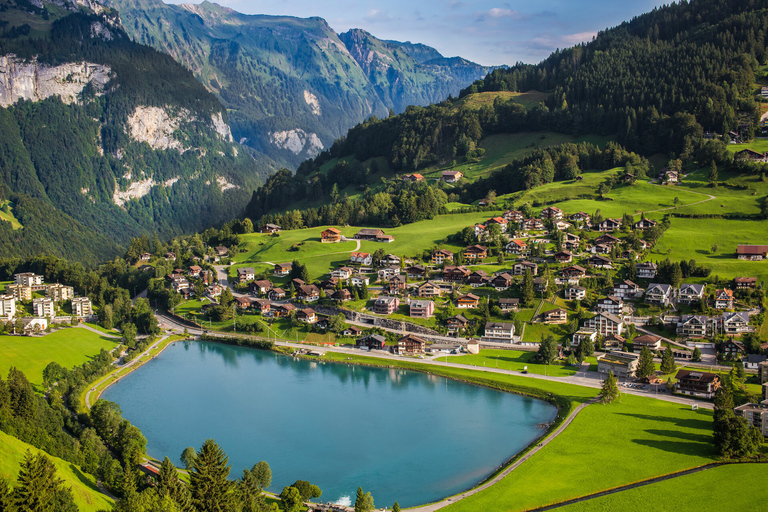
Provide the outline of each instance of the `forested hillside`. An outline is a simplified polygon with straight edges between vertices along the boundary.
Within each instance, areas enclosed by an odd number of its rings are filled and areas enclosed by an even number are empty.
[[[101,261],[120,252],[118,247],[143,232],[157,232],[164,237],[199,230],[241,214],[250,194],[268,172],[231,140],[223,106],[189,72],[170,57],[148,47],[132,42],[121,28],[116,12],[107,10],[98,15],[86,10],[71,13],[51,3],[51,13],[23,3],[4,3],[1,12],[0,63],[3,73],[0,87],[0,120],[3,136],[0,140],[0,202],[23,227],[15,229],[8,222],[0,222],[1,255],[27,256],[43,251],[89,262]],[[29,30],[29,23],[17,23],[34,20],[35,30]]]
[[[759,113],[755,81],[765,76],[765,47],[768,24],[768,1],[704,0],[663,7],[599,34],[592,42],[557,52],[538,65],[518,65],[509,69],[497,69],[462,92],[459,99],[423,107],[410,107],[401,115],[384,118],[372,117],[350,130],[327,151],[299,166],[296,189],[309,178],[314,196],[327,195],[339,180],[320,169],[334,159],[344,159],[346,168],[364,168],[354,183],[371,184],[365,176],[372,170],[360,164],[382,156],[393,172],[408,172],[435,166],[450,167],[452,162],[472,161],[483,153],[477,144],[492,134],[547,131],[569,134],[608,134],[628,150],[649,156],[657,153],[678,155],[683,161],[699,156],[722,163],[728,160],[721,146],[703,149],[704,135],[721,139],[731,133],[748,139],[758,127]],[[503,179],[496,175],[456,191],[465,202],[480,199],[487,190],[498,188],[500,179],[506,191],[537,186],[561,175],[548,170],[553,162],[541,158],[538,165],[523,160],[506,170]],[[290,203],[287,195],[267,200],[269,184],[255,194],[247,211],[255,217],[271,208],[286,208]],[[509,92],[541,91],[545,101],[527,105]],[[495,94],[494,101],[469,101],[475,96]],[[554,162],[556,169],[571,164]]]
[[[193,71],[196,77],[219,97],[228,110],[235,139],[290,168],[316,155],[352,126],[373,114],[384,117],[391,109],[400,113],[409,104],[425,105],[445,99],[485,75],[490,69],[462,59],[446,59],[435,50],[426,46],[380,40],[360,29],[337,35],[323,18],[298,18],[287,16],[246,15],[210,2],[175,5],[156,0],[107,0],[106,4],[118,10],[128,33],[135,40],[169,54]]]

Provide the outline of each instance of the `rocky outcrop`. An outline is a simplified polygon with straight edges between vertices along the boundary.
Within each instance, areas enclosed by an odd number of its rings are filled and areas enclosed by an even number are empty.
[[[222,139],[228,142],[234,142],[229,125],[224,121],[221,111],[211,116],[212,126]]]
[[[36,59],[25,61],[11,54],[0,57],[0,106],[7,107],[14,104],[22,99],[32,101],[40,101],[52,96],[59,96],[66,105],[78,101],[78,97],[87,84],[92,84],[98,93],[102,91],[109,80],[111,71],[109,67],[86,62],[70,63],[54,66],[49,66],[38,63]]]
[[[318,136],[314,133],[307,133],[300,129],[294,129],[294,130],[275,132],[270,133],[270,141],[275,145],[283,149],[288,150],[297,155],[305,151],[307,156],[311,158],[319,154],[325,148]]]
[[[181,152],[186,150],[181,142],[174,138],[173,134],[178,128],[182,118],[187,116],[185,111],[181,116],[170,115],[165,109],[157,107],[137,107],[127,120],[129,134],[135,141],[148,143],[153,149],[175,149]]]

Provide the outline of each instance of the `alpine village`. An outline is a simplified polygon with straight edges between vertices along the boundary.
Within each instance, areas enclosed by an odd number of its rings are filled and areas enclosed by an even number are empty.
[[[768,494],[768,0],[685,0],[664,5],[556,49],[540,62],[488,67],[422,44],[382,39],[358,27],[339,34],[312,11],[305,17],[246,14],[214,3],[166,4],[158,0],[0,0],[0,512],[135,512],[462,511],[763,510]],[[468,17],[536,22],[532,13],[454,3],[439,10],[464,9]]]

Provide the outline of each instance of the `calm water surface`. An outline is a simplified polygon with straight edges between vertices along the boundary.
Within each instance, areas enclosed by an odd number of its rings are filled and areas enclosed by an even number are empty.
[[[167,456],[178,465],[181,452],[189,445],[199,449],[206,438],[214,438],[228,454],[233,478],[239,477],[244,469],[263,459],[271,465],[275,493],[300,478],[316,484],[324,491],[320,501],[345,501],[354,496],[358,486],[372,493],[377,507],[391,506],[396,500],[403,506],[412,506],[437,500],[471,487],[545,431],[539,425],[554,420],[556,409],[545,402],[414,372],[307,361],[259,350],[202,342],[176,342],[155,359],[108,389],[102,397],[120,404],[124,416],[141,429],[148,440],[148,454],[159,459]]]

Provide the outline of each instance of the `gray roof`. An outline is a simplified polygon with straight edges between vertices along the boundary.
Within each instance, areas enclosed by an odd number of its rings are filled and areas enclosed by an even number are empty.
[[[510,330],[514,329],[514,324],[512,323],[489,322],[488,322],[485,326],[485,329],[499,329]]]
[[[650,283],[647,289],[647,292],[651,291],[654,288],[659,288],[661,292],[665,294],[665,295],[670,293],[671,289],[671,285],[667,284],[655,283]]]
[[[684,290],[688,290],[691,293],[698,295],[702,294],[704,290],[704,285],[698,284],[694,284],[684,283],[680,285],[680,290],[681,294]]]

